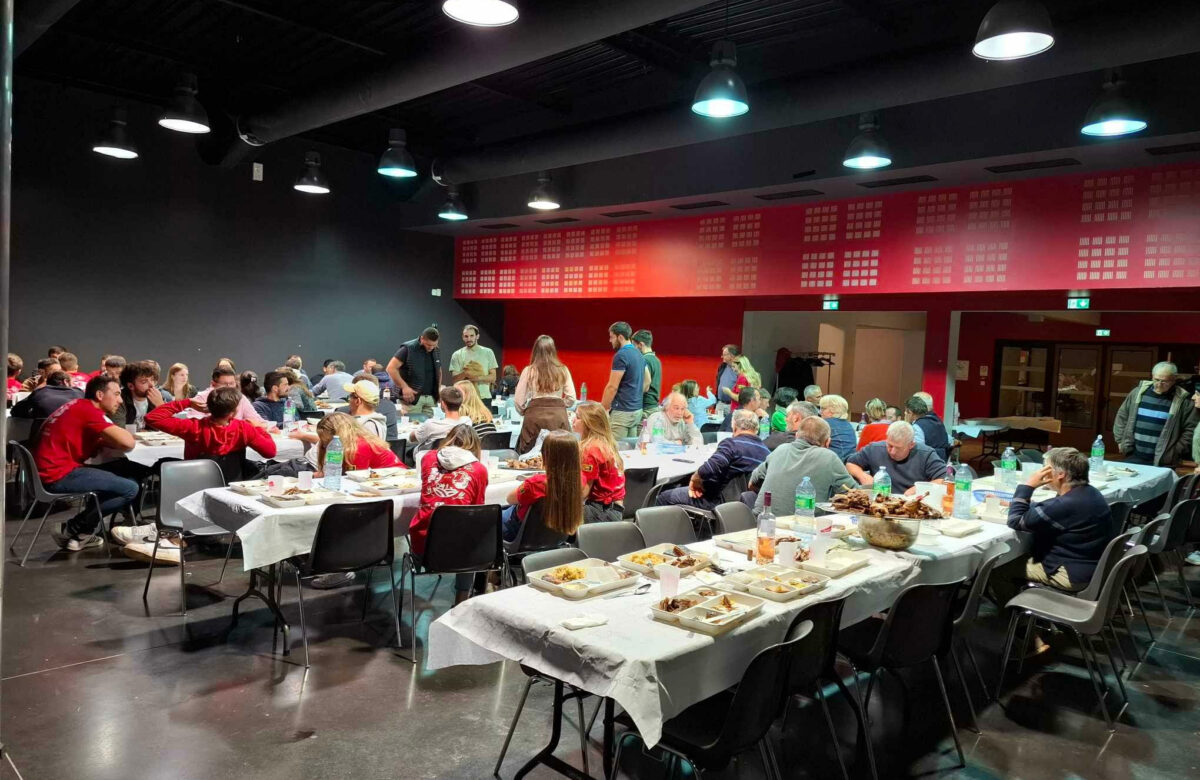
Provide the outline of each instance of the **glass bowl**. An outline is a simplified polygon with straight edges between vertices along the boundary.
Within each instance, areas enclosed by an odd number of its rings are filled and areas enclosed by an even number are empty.
[[[907,550],[915,543],[920,530],[921,520],[911,519],[880,518],[872,516],[860,516],[858,526],[860,533],[864,540],[871,545],[891,550]]]

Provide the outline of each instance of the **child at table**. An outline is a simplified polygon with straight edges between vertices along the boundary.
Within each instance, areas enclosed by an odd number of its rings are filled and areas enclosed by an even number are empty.
[[[334,436],[339,436],[343,448],[343,467],[344,471],[394,467],[403,465],[399,458],[391,451],[387,442],[367,430],[358,424],[353,416],[338,411],[328,415],[318,422],[316,430],[318,440],[315,477],[323,476],[326,451]]]
[[[569,536],[574,534],[583,520],[582,508],[581,465],[580,445],[575,437],[564,431],[551,431],[543,440],[541,452],[546,471],[531,475],[509,494],[506,500],[509,505],[502,515],[504,541],[511,542],[515,540],[531,506],[540,500],[543,504],[543,522],[546,527]]]
[[[580,434],[581,464],[584,504],[584,523],[622,520],[624,508],[625,480],[622,458],[619,453],[606,410],[597,402],[580,402],[575,410],[574,430]]]
[[[190,409],[200,409],[193,399],[183,399],[162,404],[148,412],[145,419],[147,427],[184,439],[184,459],[216,458],[252,449],[265,458],[275,457],[277,451],[276,444],[263,425],[234,418],[242,396],[237,388],[217,387],[210,392],[205,402],[209,416],[200,418],[180,418],[174,416]]]
[[[422,481],[420,505],[410,524],[409,541],[412,553],[419,561],[424,552],[430,522],[436,508],[445,505],[483,505],[489,480],[487,467],[479,461],[481,453],[480,440],[470,425],[463,424],[453,428],[434,450],[424,454],[420,462]],[[464,601],[471,595],[473,580],[476,590],[481,590],[485,585],[484,575],[456,574],[455,587],[455,605]]]

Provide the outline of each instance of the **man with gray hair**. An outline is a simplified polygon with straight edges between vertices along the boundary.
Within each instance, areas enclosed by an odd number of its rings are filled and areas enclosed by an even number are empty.
[[[672,391],[664,402],[662,410],[652,413],[644,424],[644,429],[652,433],[656,430],[661,430],[663,440],[672,443],[679,443],[690,446],[703,444],[703,435],[694,423],[694,418],[688,407],[687,399],[680,393]]]
[[[1101,554],[1120,529],[1114,528],[1110,508],[1102,494],[1088,483],[1088,458],[1074,448],[1062,447],[1049,450],[1044,459],[1045,466],[1029,477],[1026,483],[1017,487],[1010,505],[1007,523],[1011,529],[1031,534],[1033,538],[1032,556],[1026,560],[1017,560],[997,570],[993,583],[1003,588],[1006,580],[1013,584],[1029,580],[1066,591],[1079,591],[1090,582]],[[1048,487],[1056,493],[1055,497],[1036,503],[1031,502],[1033,491],[1041,487]]]
[[[661,492],[657,500],[657,505],[679,505],[711,510],[724,501],[738,499],[741,490],[731,496],[724,495],[727,487],[740,478],[747,477],[768,455],[769,451],[758,437],[758,415],[751,411],[739,409],[732,413],[732,436],[719,442],[715,451],[692,476],[687,486]]]
[[[797,487],[806,475],[813,483],[817,501],[827,501],[832,489],[855,486],[855,482],[836,453],[830,449],[831,429],[827,421],[818,416],[807,416],[800,420],[795,438],[792,442],[776,449],[753,472],[750,479],[751,486],[757,486],[757,492],[744,492],[741,499],[757,512],[763,508],[763,495],[768,492],[775,498],[776,515],[789,515]]]
[[[846,461],[847,470],[862,487],[871,487],[874,483],[874,475],[884,467],[891,479],[893,494],[908,494],[914,492],[915,482],[924,481],[943,483],[946,475],[946,464],[928,445],[917,443],[912,425],[903,421],[896,421],[889,426],[886,440],[872,443],[852,454]]]
[[[770,434],[763,442],[772,453],[778,448],[795,440],[801,421],[809,417],[819,416],[819,412],[812,404],[802,401],[793,401],[787,407],[785,413],[785,431],[781,432],[777,431]]]
[[[1173,363],[1161,362],[1152,367],[1152,380],[1144,380],[1127,396],[1116,414],[1113,429],[1117,445],[1126,462],[1168,467],[1173,467],[1187,457],[1197,424],[1197,411],[1189,401],[1189,392],[1177,382],[1177,368]]]
[[[812,384],[805,387],[803,391],[803,400],[815,406],[818,405],[823,395],[822,388],[818,385]]]

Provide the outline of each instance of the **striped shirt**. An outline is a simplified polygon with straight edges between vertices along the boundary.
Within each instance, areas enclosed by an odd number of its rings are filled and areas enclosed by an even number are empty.
[[[1162,395],[1148,388],[1140,400],[1135,419],[1134,434],[1135,454],[1140,458],[1147,458],[1152,463],[1159,438],[1168,419],[1172,401],[1172,392]]]

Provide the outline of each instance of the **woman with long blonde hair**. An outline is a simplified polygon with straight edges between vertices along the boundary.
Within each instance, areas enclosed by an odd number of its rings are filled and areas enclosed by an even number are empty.
[[[543,440],[541,451],[546,472],[532,474],[507,496],[508,506],[502,515],[504,540],[510,542],[516,539],[532,505],[541,500],[543,523],[549,528],[565,535],[573,535],[583,521],[583,496],[581,482],[581,446],[574,436],[564,431],[552,431]]]
[[[351,415],[335,412],[324,417],[316,426],[318,439],[317,476],[323,476],[325,459],[328,447],[335,435],[340,439],[343,449],[343,471],[390,467],[402,465],[384,440],[362,428]]]
[[[196,388],[189,383],[189,371],[188,366],[182,363],[175,363],[170,366],[166,382],[162,388],[168,392],[177,400],[192,398],[196,393]]]
[[[571,430],[566,410],[576,402],[575,388],[569,369],[559,360],[554,340],[549,335],[541,335],[536,339],[531,351],[530,362],[521,372],[514,397],[514,404],[518,412],[524,415],[523,424],[517,445],[517,453],[525,453],[532,448],[542,430]]]
[[[588,401],[579,404],[575,411],[574,430],[580,434],[581,472],[583,483],[584,523],[621,520],[624,511],[625,481],[623,462],[613,435],[607,411],[599,403]]]
[[[478,393],[475,383],[469,380],[460,380],[453,385],[463,393],[463,402],[460,408],[460,412],[471,420],[476,434],[480,436],[496,432],[493,415],[484,403]]]
[[[736,357],[732,363],[737,375],[732,391],[734,396],[731,405],[731,412],[740,408],[737,399],[741,390],[745,388],[761,388],[761,378],[759,374],[753,367],[748,357],[744,354]]]

